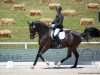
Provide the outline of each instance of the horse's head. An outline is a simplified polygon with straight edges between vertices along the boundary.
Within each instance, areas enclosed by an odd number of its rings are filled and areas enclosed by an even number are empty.
[[[36,34],[36,30],[34,22],[28,23],[30,22],[27,22],[29,26],[30,36],[31,39],[35,39],[34,38]]]
[[[48,25],[47,27],[45,23],[38,21],[34,21],[36,22],[30,22],[32,23],[27,22],[29,25],[30,37],[32,39],[34,39],[34,36],[36,35],[36,31],[38,33],[39,37],[42,37],[45,33],[45,31],[46,33],[49,29]]]

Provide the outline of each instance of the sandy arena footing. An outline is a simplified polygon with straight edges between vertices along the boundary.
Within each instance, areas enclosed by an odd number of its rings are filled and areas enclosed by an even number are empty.
[[[70,66],[62,65],[58,67],[55,65],[51,65],[53,66],[35,66],[35,68],[34,69],[30,68],[33,66],[15,66],[12,68],[6,68],[6,66],[0,66],[0,75],[100,75],[100,67],[99,67],[95,65],[82,65],[81,67],[79,64],[77,68],[74,68],[72,69],[68,67]]]

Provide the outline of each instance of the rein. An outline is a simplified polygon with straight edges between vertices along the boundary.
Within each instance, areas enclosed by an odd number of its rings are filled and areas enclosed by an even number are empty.
[[[34,38],[38,37],[38,34],[36,34]]]
[[[34,38],[35,38],[39,35],[36,34]],[[32,34],[32,33],[31,32],[31,34]]]

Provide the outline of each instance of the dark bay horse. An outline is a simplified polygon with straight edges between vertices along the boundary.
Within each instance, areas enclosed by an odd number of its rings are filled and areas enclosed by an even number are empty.
[[[33,65],[33,68],[35,66],[37,62],[39,57],[41,58],[44,63],[45,61],[48,66],[50,64],[43,58],[42,54],[46,52],[49,48],[51,48],[52,43],[53,45],[54,40],[51,38],[50,33],[50,27],[46,26],[47,25],[41,22],[35,22],[29,23],[28,21],[29,26],[30,36],[31,39],[35,39],[34,38],[37,33],[39,36],[39,50],[36,57],[35,61]],[[68,49],[68,54],[66,54],[66,57],[61,60],[58,64],[60,67],[60,63],[61,64],[66,60],[72,56],[72,52],[74,54],[76,59],[75,58],[75,62],[74,65],[70,68],[76,68],[78,63],[79,53],[78,55],[77,49],[82,40],[81,37],[81,35],[74,31],[70,30],[65,30],[65,35],[66,35],[64,40],[63,38],[62,47],[63,48],[67,47]]]

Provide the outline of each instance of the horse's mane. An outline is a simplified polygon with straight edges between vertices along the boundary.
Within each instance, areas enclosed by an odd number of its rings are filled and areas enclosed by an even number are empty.
[[[49,28],[46,24],[40,21],[36,21],[34,22],[33,23],[33,24],[39,27]]]
[[[34,23],[33,21],[33,25],[36,25],[34,26],[38,29],[37,30],[42,32],[42,34],[48,31],[49,31],[49,27],[44,23],[39,21],[35,21]]]

